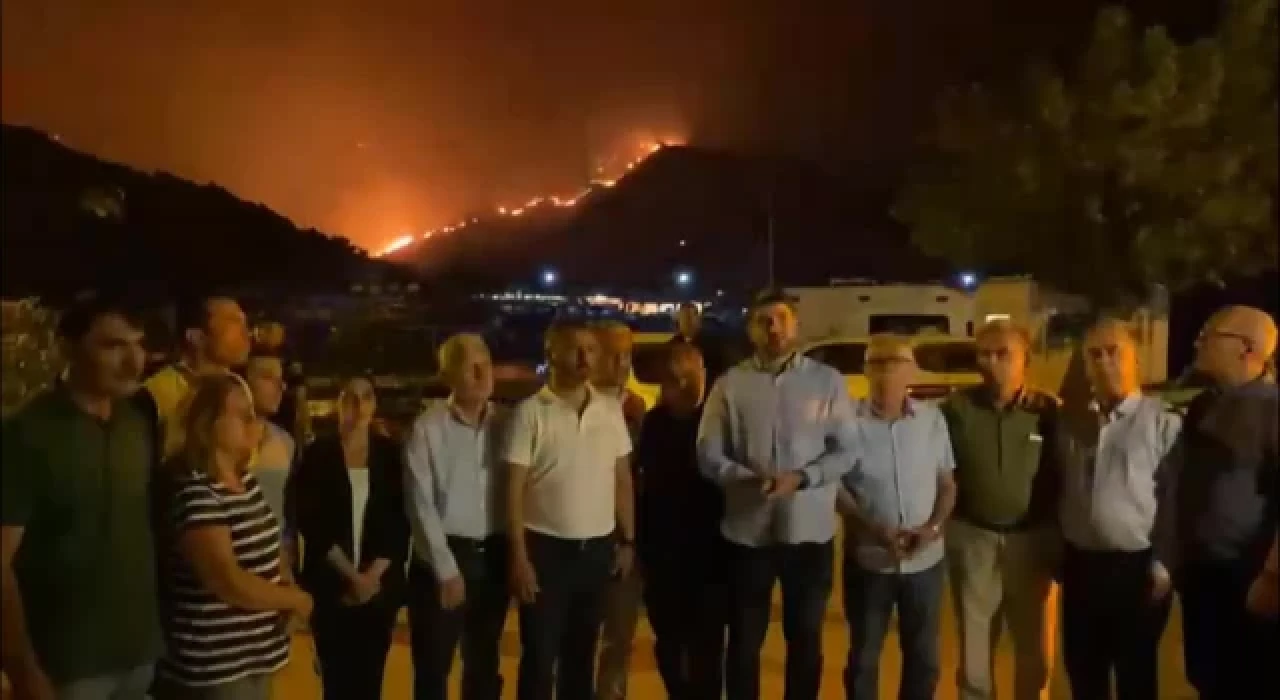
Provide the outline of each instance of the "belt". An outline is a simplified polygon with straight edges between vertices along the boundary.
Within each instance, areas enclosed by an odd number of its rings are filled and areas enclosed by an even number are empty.
[[[957,517],[968,524],[981,529],[1001,534],[1015,534],[1028,532],[1037,529],[1037,525],[1025,519],[1011,523],[1003,524],[986,521],[982,519],[973,517],[969,515],[958,515]]]
[[[478,553],[483,553],[490,549],[503,545],[506,541],[505,535],[501,534],[494,534],[481,539],[458,536],[447,536],[447,543],[451,549],[463,549]]]

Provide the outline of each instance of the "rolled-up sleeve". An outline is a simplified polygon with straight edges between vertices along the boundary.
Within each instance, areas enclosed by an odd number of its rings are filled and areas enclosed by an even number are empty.
[[[447,538],[436,500],[436,487],[431,458],[429,420],[425,415],[416,422],[404,448],[406,467],[404,473],[406,510],[412,533],[414,549],[431,567],[439,581],[446,581],[459,576],[458,565],[448,545]]]
[[[732,439],[729,421],[729,409],[725,386],[725,379],[722,378],[716,382],[706,400],[703,414],[699,425],[697,441],[697,451],[699,464],[704,476],[717,483],[722,484],[754,478],[756,474],[747,467],[737,462],[728,455],[727,451]]]

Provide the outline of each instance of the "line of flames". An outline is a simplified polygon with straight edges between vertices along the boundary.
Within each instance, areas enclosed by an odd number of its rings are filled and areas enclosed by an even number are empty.
[[[593,190],[613,188],[621,177],[611,179],[597,178],[592,180],[589,185],[570,197],[554,196],[541,196],[535,197],[518,206],[499,206],[494,211],[495,216],[513,218],[522,216],[534,209],[545,206],[560,208],[570,208],[575,206],[588,194]],[[384,257],[406,248],[419,241],[428,240],[435,236],[455,233],[480,222],[481,217],[474,217],[425,231],[420,234],[406,233],[394,240],[373,256]],[[661,149],[675,144],[668,142],[653,142],[646,147],[644,154],[626,164],[624,170],[631,171]]]

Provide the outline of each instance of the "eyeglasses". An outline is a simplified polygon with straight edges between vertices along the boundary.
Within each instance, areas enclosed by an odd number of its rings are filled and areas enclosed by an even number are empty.
[[[1253,346],[1253,339],[1246,335],[1227,331],[1214,330],[1201,333],[1196,342],[1204,342],[1211,338],[1218,337],[1238,340],[1245,344],[1246,348],[1251,350]]]

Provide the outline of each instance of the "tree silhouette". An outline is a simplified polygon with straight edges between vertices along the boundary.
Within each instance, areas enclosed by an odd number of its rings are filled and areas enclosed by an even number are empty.
[[[1033,67],[1016,89],[1002,90],[976,85],[950,91],[940,100],[926,158],[911,173],[893,210],[922,249],[965,267],[1017,270],[1068,291],[1111,302],[1143,298],[1156,283],[1178,290],[1202,282],[1276,267],[1277,61],[1277,0],[1230,0],[1215,35],[1187,44],[1177,44],[1161,26],[1138,30],[1124,8],[1108,8],[1098,14],[1090,43],[1071,70],[1063,72],[1045,64]]]

